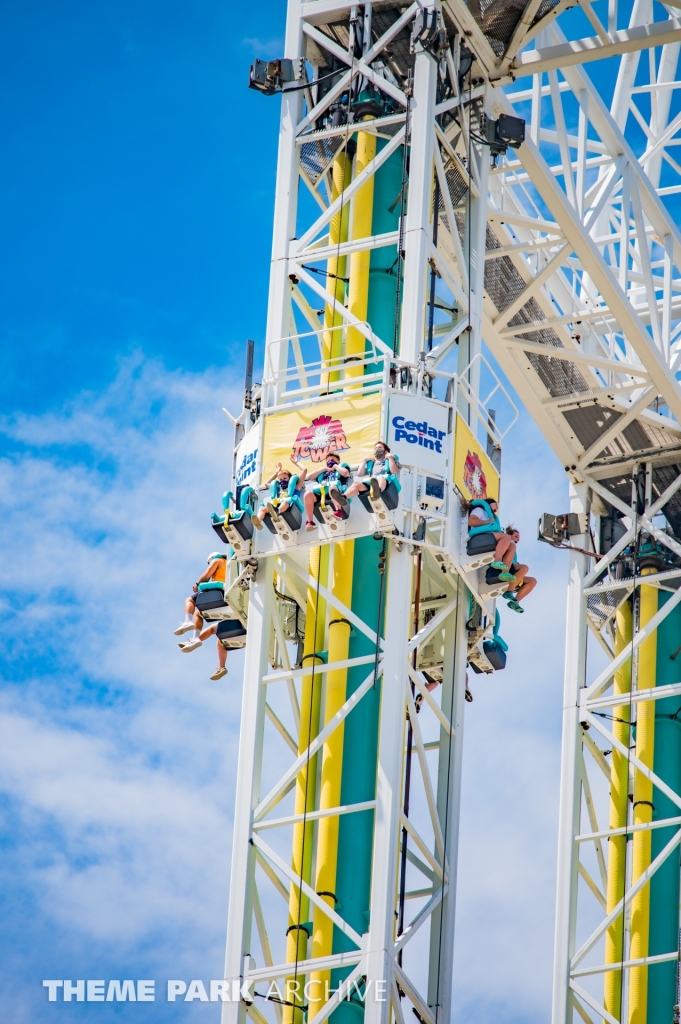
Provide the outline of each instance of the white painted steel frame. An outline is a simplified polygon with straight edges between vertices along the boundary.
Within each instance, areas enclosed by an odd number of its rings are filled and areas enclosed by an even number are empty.
[[[448,1019],[450,1011],[465,676],[468,593],[461,580],[432,564],[429,571],[441,577],[448,601],[411,642],[413,553],[422,550],[426,570],[432,545],[427,537],[410,545],[391,542],[388,562],[386,628],[378,669],[382,679],[376,801],[335,810],[339,815],[374,808],[373,859],[370,918],[366,935],[359,936],[305,884],[302,891],[358,946],[357,952],[297,964],[298,973],[346,965],[353,967],[344,991],[335,993],[313,1022],[321,1024],[355,980],[364,975],[369,991],[385,986],[387,1000],[366,1002],[366,1016],[375,1024],[404,1019],[405,998],[428,1024]],[[365,682],[301,757],[297,755],[297,738],[268,703],[272,687],[287,685],[295,720],[297,705],[296,683],[306,671],[268,664],[269,622],[273,622],[280,654],[285,654],[277,603],[272,596],[272,574],[276,570],[282,587],[302,602],[310,578],[294,553],[260,560],[267,568],[252,587],[245,672],[225,978],[233,982],[282,980],[293,965],[272,962],[277,915],[270,900],[262,898],[255,867],[285,901],[292,875],[287,861],[262,837],[294,823],[295,815],[271,816],[292,787],[300,767],[373,685],[373,667],[368,664]],[[291,374],[299,376],[301,403],[311,399],[309,354],[304,356],[293,313],[295,303],[318,338],[323,327],[307,296],[314,295],[362,333],[378,352],[392,357],[392,339],[378,339],[370,324],[362,324],[302,265],[334,255],[397,243],[394,232],[330,250],[326,230],[341,201],[329,205],[317,194],[321,209],[309,226],[298,227],[298,181],[311,188],[300,168],[300,144],[311,120],[302,91],[283,96],[266,346],[267,379],[258,392],[266,412],[287,404]],[[430,265],[436,265],[462,302],[467,299],[458,282],[464,263],[457,235],[459,266],[453,266],[442,246],[433,249],[431,204],[435,157],[442,163],[434,125],[437,62],[424,50],[417,53],[409,119],[412,158],[405,228],[405,276],[400,352],[393,365],[415,367],[412,390],[422,387]],[[429,887],[406,894],[422,903],[399,938],[394,932],[402,827],[409,833],[408,862],[428,879]],[[322,5],[296,2],[288,5],[285,56],[298,59],[306,36],[341,57],[313,25]],[[440,702],[426,690],[424,674],[411,668],[411,657],[445,626],[445,651]],[[402,811],[405,758],[405,707],[415,735],[413,775],[425,792],[425,820],[406,819]],[[294,758],[266,796],[259,792],[268,721]],[[369,62],[420,9],[415,3],[360,61],[350,59],[350,76],[361,72],[401,104],[406,97],[370,69]],[[278,1005],[240,999],[223,1005],[223,1021],[242,1024],[246,1013],[262,1024],[270,1008],[280,1017]],[[406,128],[399,129],[360,178],[350,184],[341,202],[350,202],[354,191],[402,144]],[[320,585],[319,592],[333,610],[371,635],[372,631]],[[480,417],[474,383],[469,380],[465,404],[473,421]],[[255,968],[251,957],[254,919],[265,966]],[[421,733],[429,719],[439,731],[439,741],[425,742]],[[411,681],[425,701],[418,717],[410,692]],[[315,117],[342,89],[336,85],[311,114]],[[476,322],[481,323],[482,288],[477,287]],[[415,977],[428,976],[428,991],[423,994]],[[477,346],[461,364],[463,370],[480,346],[479,332]],[[484,196],[477,211],[484,228]],[[321,666],[322,675],[345,664]],[[472,253],[482,267],[484,249]],[[431,750],[439,755],[434,766],[428,758]],[[289,367],[290,351],[295,355],[295,369]],[[312,821],[330,812],[314,812]]]

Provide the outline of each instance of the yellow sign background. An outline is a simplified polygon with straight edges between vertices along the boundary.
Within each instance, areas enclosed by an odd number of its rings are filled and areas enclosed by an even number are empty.
[[[304,408],[272,414],[265,417],[264,440],[262,452],[262,483],[275,472],[277,462],[281,462],[283,468],[295,472],[305,467],[309,470],[320,468],[331,451],[337,454],[342,462],[354,465],[373,455],[374,443],[381,438],[381,394],[355,398],[346,397],[324,401]]]
[[[456,418],[455,448],[454,459],[454,483],[463,497],[468,500],[483,497],[490,497],[499,500],[500,477],[484,450],[483,446],[477,440],[461,415],[457,413]],[[486,484],[484,495],[474,493],[469,484],[474,482],[471,478],[471,467],[470,462],[475,463],[475,455],[479,461],[481,472],[484,476]],[[466,462],[469,456],[473,457],[470,461],[467,469]],[[481,479],[476,472],[474,479]]]

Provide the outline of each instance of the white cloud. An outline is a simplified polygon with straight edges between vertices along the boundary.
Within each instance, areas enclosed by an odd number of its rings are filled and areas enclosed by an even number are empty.
[[[0,727],[7,738],[0,749],[0,778],[18,823],[18,883],[40,898],[39,930],[78,934],[115,958],[152,944],[151,960],[182,977],[182,964],[220,963],[224,939],[242,657],[230,654],[230,675],[217,685],[206,679],[215,659],[212,646],[186,657],[179,653],[172,633],[188,586],[216,541],[207,521],[229,479],[231,432],[220,406],[238,403],[225,373],[175,374],[139,359],[122,364],[118,377],[102,395],[82,395],[61,411],[3,422],[13,454],[0,461],[3,549],[0,582],[5,592],[4,634],[12,665],[0,704]],[[539,513],[566,509],[565,477],[530,422],[523,417],[506,443],[501,513],[522,530],[521,553],[541,582],[522,617],[503,610],[502,633],[510,645],[508,668],[491,678],[470,675],[476,701],[467,707],[454,995],[456,1021],[544,1017],[548,1007],[553,920],[566,556],[534,541]]]
[[[3,559],[0,576],[5,595],[4,637],[10,657],[0,708],[0,776],[5,795],[16,815],[18,877],[12,883],[40,895],[39,931],[46,939],[52,928],[81,934],[118,957],[154,939],[153,961],[171,958],[168,969],[217,945],[219,962],[226,914],[234,772],[239,722],[241,655],[230,656],[230,674],[217,685],[207,680],[216,656],[211,644],[189,656],[180,655],[172,630],[181,617],[183,597],[216,543],[208,519],[229,479],[231,428],[220,409],[239,401],[229,390],[228,373],[179,374],[136,359],[122,365],[117,379],[102,395],[82,395],[64,409],[44,416],[23,415],[3,424],[11,455],[1,460]]]

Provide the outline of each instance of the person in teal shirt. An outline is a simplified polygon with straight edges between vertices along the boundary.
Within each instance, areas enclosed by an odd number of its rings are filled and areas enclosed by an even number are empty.
[[[499,579],[510,584],[516,581],[511,569],[514,560],[516,547],[512,537],[503,530],[498,515],[498,504],[494,498],[473,500],[467,504],[468,513],[469,539],[483,533],[492,533],[496,541],[495,558],[490,567],[499,570]]]

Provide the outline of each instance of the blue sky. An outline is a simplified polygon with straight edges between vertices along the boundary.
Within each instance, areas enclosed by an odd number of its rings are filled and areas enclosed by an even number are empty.
[[[285,7],[282,0],[242,6],[205,0],[157,3],[8,0],[0,7],[1,193],[0,361],[1,640],[5,654],[0,706],[0,1017],[14,1022],[218,1020],[218,1008],[194,1003],[129,1005],[47,1004],[42,978],[194,978],[220,978],[223,958],[242,657],[230,654],[230,675],[218,686],[208,681],[214,650],[180,656],[172,633],[186,590],[213,544],[206,520],[227,483],[231,434],[220,407],[239,408],[244,339],[264,334],[279,103],[246,90],[252,57],[278,55]],[[567,493],[562,472],[527,417],[522,417],[505,450],[504,513],[522,529],[525,555],[541,577],[541,598],[503,628],[512,650],[506,673],[474,684],[476,698],[468,713],[455,992],[456,1023],[546,1019],[549,986],[564,610],[564,557],[532,541],[537,515],[563,509]]]

